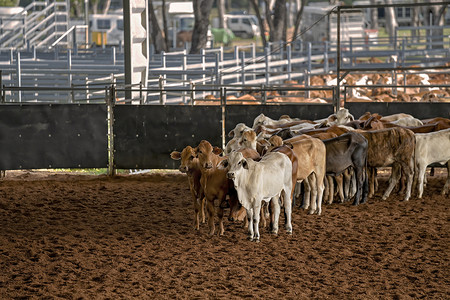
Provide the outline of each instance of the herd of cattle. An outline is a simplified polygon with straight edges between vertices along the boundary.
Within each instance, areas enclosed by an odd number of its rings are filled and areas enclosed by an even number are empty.
[[[292,234],[291,213],[296,199],[302,199],[301,207],[307,210],[309,214],[321,214],[322,202],[332,203],[337,188],[340,203],[352,199],[354,205],[366,202],[377,190],[377,168],[392,167],[388,187],[382,196],[383,200],[387,199],[399,181],[406,202],[411,196],[413,185],[417,185],[418,198],[422,197],[424,184],[426,184],[426,169],[430,164],[439,163],[447,166],[448,174],[442,193],[448,193],[450,182],[450,119],[438,118],[419,120],[408,114],[383,115],[366,113],[356,120],[346,108],[341,110],[323,120],[301,120],[282,115],[279,120],[274,120],[262,114],[256,117],[252,127],[239,123],[229,134],[230,139],[224,150],[204,140],[194,147],[188,146],[181,151],[173,151],[170,156],[175,160],[181,160],[180,171],[187,174],[194,204],[194,229],[199,230],[200,219],[205,222],[204,206],[206,202],[209,235],[213,235],[215,231],[214,221],[216,213],[214,202],[218,203],[219,235],[224,233],[223,217],[225,208],[230,208],[229,220],[245,220],[248,224],[249,240],[260,241],[259,222],[265,227],[266,219],[270,219],[271,232],[277,234],[280,211],[284,208],[286,232]]]
[[[342,86],[353,87],[347,89],[346,102],[450,102],[450,88],[441,86],[446,85],[450,79],[448,73],[410,73],[406,74],[398,73],[393,77],[393,73],[373,73],[369,74],[348,74],[341,82]],[[313,75],[308,80],[308,84],[301,84],[294,80],[287,80],[280,91],[271,91],[266,93],[265,97],[258,91],[248,91],[240,96],[228,95],[226,98],[228,104],[259,104],[263,99],[267,103],[289,102],[294,103],[300,102],[305,103],[332,103],[333,99],[333,91],[330,89],[322,89],[325,87],[331,87],[336,86],[337,82],[336,75]],[[208,95],[203,99],[197,99],[194,104],[199,105],[205,104],[210,105],[219,104],[219,98],[212,95]],[[395,83],[406,87],[396,88],[389,87]],[[317,88],[307,92],[301,89],[306,87]],[[340,106],[345,106],[342,99]],[[341,92],[344,92],[343,87]]]

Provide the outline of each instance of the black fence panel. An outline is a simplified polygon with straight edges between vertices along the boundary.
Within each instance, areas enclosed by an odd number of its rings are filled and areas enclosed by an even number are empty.
[[[114,132],[115,136],[114,140],[115,150],[114,156],[115,168],[120,169],[173,169],[178,168],[179,162],[173,161],[170,157],[170,153],[174,150],[180,151],[188,145],[195,146],[203,139],[210,141],[213,146],[221,146],[221,108],[217,106],[168,106],[146,105],[142,106],[136,105],[130,106],[117,104],[114,108]]]
[[[298,118],[302,119],[313,120],[325,118],[334,113],[334,107],[330,104],[294,104],[290,105],[228,105],[225,110],[226,114],[225,131],[227,133],[233,129],[237,123],[245,123],[247,126],[252,127],[254,119],[260,114],[262,113],[270,118],[278,120],[281,115],[288,115],[293,118]]]
[[[81,105],[75,104],[38,105],[2,104],[0,108],[0,169],[4,170],[21,169],[62,168],[104,168],[108,165],[107,128],[107,109],[105,105],[85,104]]]
[[[450,103],[435,103],[437,102],[429,103],[400,103],[390,102],[382,103],[384,102],[367,103],[347,102],[345,106],[355,118],[358,118],[366,112],[377,113],[383,116],[399,113],[406,113],[411,115],[418,119],[422,119],[438,117],[450,118]]]

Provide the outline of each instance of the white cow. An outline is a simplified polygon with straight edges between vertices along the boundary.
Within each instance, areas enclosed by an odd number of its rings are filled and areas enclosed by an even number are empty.
[[[238,123],[233,130],[231,130],[228,134],[228,136],[232,138],[227,144],[224,153],[226,155],[235,150],[239,149],[241,146],[239,145],[239,141],[242,136],[243,133],[248,130],[252,129],[243,123]]]
[[[447,164],[447,168],[448,172],[447,176],[447,180],[441,193],[445,195],[448,191],[450,183],[450,129],[446,129],[440,131],[428,133],[415,134],[416,143],[415,148],[415,171],[418,181],[418,198],[421,198],[423,193],[423,188],[426,171],[427,166],[433,163]]]
[[[280,197],[283,196],[283,200],[286,219],[286,229],[287,233],[292,233],[291,214],[292,199],[290,197],[292,190],[292,163],[286,155],[278,152],[273,152],[269,153],[258,162],[251,159],[245,159],[241,152],[231,152],[228,158],[230,169],[227,175],[229,179],[232,179],[241,204],[247,211],[249,238],[252,241],[259,241],[260,237],[259,230],[259,224],[262,201],[268,202],[272,205],[274,218],[274,222],[272,225],[272,232],[276,234],[278,231],[278,223],[280,211]]]
[[[325,119],[315,120],[314,122],[321,124],[323,126],[328,126],[330,127],[334,125],[342,125],[355,120],[354,116],[353,115],[349,113],[348,109],[342,108],[336,113],[331,115],[327,118]]]
[[[258,125],[278,125],[288,123],[299,119],[294,118],[294,119],[286,117],[287,118],[281,118],[278,120],[274,120],[269,117],[265,116],[262,112],[261,114],[257,116],[254,120],[253,127],[251,128],[256,129]]]

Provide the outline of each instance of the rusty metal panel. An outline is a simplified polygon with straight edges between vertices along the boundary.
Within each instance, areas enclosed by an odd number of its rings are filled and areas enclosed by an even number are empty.
[[[80,105],[76,104],[37,105],[29,104],[24,105],[16,104],[1,104],[0,109],[0,169],[6,170],[19,169],[62,168],[104,168],[108,165],[107,146],[107,110],[105,105],[87,104]]]
[[[131,106],[125,105],[116,105],[114,109],[114,132],[115,136],[114,143],[115,147],[114,160],[116,169],[173,169],[178,168],[179,162],[173,161],[170,157],[170,153],[174,150],[181,151],[186,145],[197,146],[202,139],[210,141],[212,145],[221,147],[221,108],[217,106],[183,106],[135,105]]]
[[[334,113],[333,105],[329,104],[294,104],[290,105],[286,104],[284,105],[230,105],[226,107],[226,119],[225,132],[227,133],[234,128],[237,123],[245,123],[247,126],[252,127],[254,119],[260,114],[262,113],[270,118],[278,120],[281,115],[288,115],[292,118],[297,118],[311,120],[325,118]]]
[[[418,119],[422,119],[438,117],[450,118],[450,103],[435,103],[437,102],[424,103],[414,102],[416,103],[382,102],[369,103],[365,102],[363,103],[353,102],[347,102],[345,106],[354,116],[356,119],[366,112],[377,113],[383,116],[399,113],[406,113],[411,115]]]

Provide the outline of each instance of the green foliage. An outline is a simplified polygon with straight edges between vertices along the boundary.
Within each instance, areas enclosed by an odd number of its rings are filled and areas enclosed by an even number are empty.
[[[19,2],[19,0],[0,0],[0,6],[7,7],[13,7],[18,6]]]

